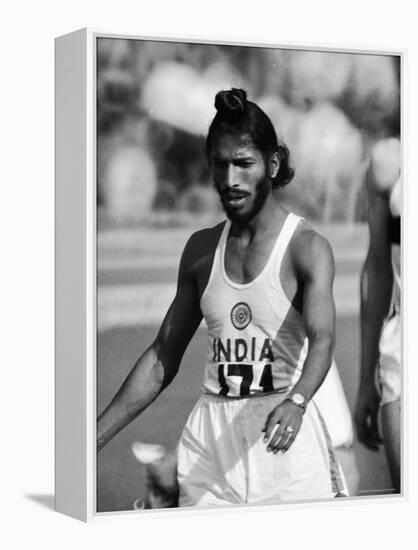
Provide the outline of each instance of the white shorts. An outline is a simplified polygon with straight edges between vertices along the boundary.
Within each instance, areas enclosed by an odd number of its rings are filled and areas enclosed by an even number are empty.
[[[354,432],[351,414],[336,363],[334,359],[325,379],[319,389],[316,393],[314,399],[325,421],[334,448],[341,447],[351,447],[354,439]]]
[[[274,407],[286,397],[282,394],[276,394],[236,399],[203,394],[197,402],[188,419],[178,446],[178,477],[180,488],[180,506],[206,506],[234,504],[277,503],[281,501],[323,499],[347,494],[342,472],[335,458],[327,430],[315,404],[310,402],[304,415],[301,428],[293,444],[287,452],[275,454],[267,451],[262,430],[267,417]]]
[[[378,384],[381,395],[381,406],[400,399],[401,391],[401,323],[399,313],[395,313],[386,320],[382,329],[379,347],[380,354],[378,372]]]

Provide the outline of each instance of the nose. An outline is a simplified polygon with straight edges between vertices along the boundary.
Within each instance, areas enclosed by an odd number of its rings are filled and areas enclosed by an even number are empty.
[[[225,182],[228,188],[238,187],[237,171],[235,166],[231,163],[230,165],[229,163],[226,173]]]

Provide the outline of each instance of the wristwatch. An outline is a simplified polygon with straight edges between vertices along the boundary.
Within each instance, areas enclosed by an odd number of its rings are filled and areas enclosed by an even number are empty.
[[[295,393],[293,394],[287,398],[304,411],[306,410],[306,401],[304,396],[300,393]]]

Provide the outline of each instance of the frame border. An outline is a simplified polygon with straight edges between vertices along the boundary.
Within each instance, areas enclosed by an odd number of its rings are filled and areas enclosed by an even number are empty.
[[[56,417],[56,468],[55,473],[56,511],[86,522],[97,522],[139,518],[138,511],[97,512],[97,466],[96,443],[97,395],[97,139],[96,131],[97,111],[96,93],[97,89],[97,42],[99,38],[202,44],[218,44],[234,46],[371,55],[399,55],[401,64],[401,124],[402,166],[405,166],[405,117],[407,49],[388,49],[330,44],[312,45],[301,42],[295,43],[249,42],[245,40],[230,40],[220,37],[172,35],[160,36],[113,32],[92,28],[84,28],[56,38],[55,86],[56,94],[56,238],[56,385],[55,413]],[[366,505],[372,500],[382,502],[406,502],[408,498],[405,425],[407,408],[405,354],[405,312],[403,308],[402,317],[403,404],[402,415],[402,475],[403,491],[401,495],[363,496],[338,499],[339,506]],[[277,510],[335,506],[335,499],[328,501],[311,501],[273,505],[234,506],[222,508],[222,513],[249,512],[267,510]],[[219,509],[209,508],[141,511],[148,518],[183,516],[185,511],[199,516],[219,513]],[[74,217],[63,223],[59,218],[72,208],[72,216],[81,216],[81,225],[85,231],[74,236]],[[76,292],[65,302],[61,302],[63,289]],[[404,294],[404,270],[402,270],[402,307],[407,306]],[[405,260],[405,240],[403,237],[401,249],[402,268]],[[63,63],[72,63],[73,73],[66,74]],[[72,288],[73,278],[81,274],[78,289]],[[69,348],[78,352],[78,361],[74,361],[74,353],[64,354]],[[403,191],[403,212],[406,212],[404,184]],[[406,228],[405,214],[402,220],[403,236]],[[65,248],[66,255],[60,258],[60,251]],[[74,179],[75,167],[81,169]],[[81,199],[74,198],[74,188]],[[84,107],[77,111],[77,102]],[[79,327],[80,331],[72,333],[75,327]],[[76,401],[80,408],[73,408]],[[73,149],[79,147],[76,156]],[[72,264],[67,257],[76,260]],[[61,437],[66,434],[64,443]],[[80,303],[83,310],[80,315]]]

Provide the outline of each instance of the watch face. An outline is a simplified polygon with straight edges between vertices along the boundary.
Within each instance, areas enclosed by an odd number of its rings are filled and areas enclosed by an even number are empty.
[[[297,393],[292,396],[292,400],[295,404],[300,405],[304,405],[305,401],[305,400],[302,394]]]

